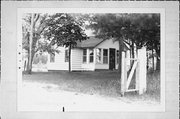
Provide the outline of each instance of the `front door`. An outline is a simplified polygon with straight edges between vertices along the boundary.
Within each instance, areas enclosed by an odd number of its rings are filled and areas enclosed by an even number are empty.
[[[111,70],[115,69],[115,52],[116,50],[112,48],[110,48],[109,51],[109,69]]]

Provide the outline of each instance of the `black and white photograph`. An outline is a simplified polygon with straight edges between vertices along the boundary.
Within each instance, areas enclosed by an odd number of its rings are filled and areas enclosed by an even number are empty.
[[[116,12],[101,12],[92,12],[74,13],[70,12],[66,9],[69,12],[49,12],[45,13],[33,12],[22,12],[20,23],[22,29],[20,34],[22,39],[20,43],[22,44],[21,50],[22,63],[19,69],[22,76],[22,80],[19,80],[18,101],[18,109],[22,111],[38,111],[42,110],[47,111],[132,111],[143,111],[147,110],[156,111],[163,111],[163,104],[164,98],[162,94],[163,90],[161,76],[161,24],[161,12],[145,13],[124,12],[120,13]]]
[[[96,119],[117,119],[121,118],[126,119],[179,119],[179,2],[175,1],[83,1],[37,1],[1,1],[1,11],[0,68],[0,118],[5,119],[87,119],[91,118]]]

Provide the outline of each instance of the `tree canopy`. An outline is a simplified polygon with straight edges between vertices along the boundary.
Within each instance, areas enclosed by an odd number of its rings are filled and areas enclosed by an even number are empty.
[[[34,13],[36,14],[25,14],[25,15],[24,19],[23,17],[24,23],[22,27],[23,31],[23,48],[27,50],[29,55],[28,58],[28,63],[30,58],[31,59],[33,59],[35,53],[39,51],[47,52],[53,54],[59,51],[53,46],[61,46],[70,47],[69,51],[71,48],[76,46],[78,40],[79,41],[86,40],[87,38],[82,25],[82,20],[77,20],[73,15],[62,13],[57,13],[52,15],[44,14],[40,14]],[[32,41],[30,40],[31,32],[33,32],[32,39]],[[31,64],[29,65],[32,65],[32,60],[30,60]],[[31,69],[27,68],[30,70],[31,73]],[[33,16],[33,21],[32,19]]]
[[[62,13],[58,13],[53,15],[52,15],[49,20],[47,25],[46,28],[44,35],[47,40],[51,41],[52,46],[53,45],[55,44],[59,46],[64,46],[69,47],[71,45],[73,47],[77,45],[77,41],[81,41],[80,42],[87,39],[87,35],[83,32],[85,31],[82,27],[80,22],[76,20],[69,14]]]
[[[94,33],[97,37],[100,37],[106,39],[112,38],[119,42],[119,46],[120,51],[119,58],[120,63],[121,63],[121,55],[123,44],[123,42],[128,43],[130,46],[132,54],[132,57],[134,57],[134,47],[135,45],[137,49],[143,47],[147,47],[148,50],[155,50],[158,57],[160,58],[160,14],[149,14],[151,13],[146,14],[130,13],[132,14],[122,13],[113,14],[109,13],[107,14],[93,14],[89,15],[89,19],[86,14],[86,16],[89,21],[90,25],[87,28],[93,29]],[[119,71],[121,72],[121,70],[119,66]],[[121,64],[118,65],[120,66]]]
[[[82,21],[80,20],[75,19],[75,17],[73,17],[73,14],[57,13],[53,15],[51,15],[49,20],[47,24],[46,29],[44,33],[45,38],[51,42],[51,45],[53,45],[69,47],[69,73],[71,70],[71,49],[76,46],[78,41],[80,42],[87,39],[88,38],[86,34],[85,35],[85,30],[83,28]]]

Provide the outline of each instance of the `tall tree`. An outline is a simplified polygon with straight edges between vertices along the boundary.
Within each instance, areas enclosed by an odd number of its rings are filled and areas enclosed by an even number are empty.
[[[57,50],[52,47],[50,43],[46,41],[47,40],[42,41],[42,35],[46,26],[47,21],[48,23],[48,18],[47,14],[27,13],[29,14],[24,14],[22,27],[23,35],[23,39],[22,46],[23,44],[23,49],[27,50],[28,54],[27,72],[30,74],[31,74],[32,68],[32,64],[34,56],[38,51],[46,51],[51,53],[55,52],[59,52]]]
[[[48,22],[46,31],[45,31],[44,35],[53,45],[56,44],[58,46],[64,46],[69,48],[69,73],[71,70],[71,49],[75,47],[77,45],[77,41],[87,40],[86,39],[88,38],[86,34],[84,32],[82,21],[77,20],[74,16],[77,16],[73,14],[59,13],[57,13],[53,15],[52,14]]]
[[[33,55],[32,46],[33,41],[34,29],[35,29],[34,26],[35,23],[34,18],[34,13],[32,13],[31,16],[31,22],[30,27],[31,25],[30,29],[30,33],[29,44],[29,59],[28,57],[29,61],[28,59],[29,63],[28,61],[28,66],[29,70],[28,68],[28,73],[31,73],[32,65],[32,60],[34,53]]]
[[[159,69],[160,63],[159,65],[160,61],[160,14],[142,14],[144,15],[139,14],[137,19],[138,21],[140,20],[142,21],[138,24],[140,25],[135,25],[139,27],[139,32],[136,34],[140,34],[135,38],[136,42],[136,44],[140,49],[143,46],[147,47],[147,50],[151,50],[151,55],[152,53],[151,59],[152,57],[153,71],[154,69],[154,57],[158,58],[157,59],[157,65],[156,63],[157,68],[155,69]]]
[[[130,45],[132,57],[134,58],[134,46],[136,46],[136,49],[140,48],[144,46],[148,48],[148,49],[155,50],[159,55],[160,53],[160,36],[159,38],[160,32],[160,18],[159,14],[127,14],[124,13],[120,14],[89,14],[89,18],[88,15],[84,15],[89,19],[89,24],[90,22],[89,28],[93,29],[96,36],[99,37],[106,39],[113,38],[117,41],[119,42],[119,51],[120,49],[119,56],[119,72],[121,72],[121,58],[123,46],[123,42],[125,42],[129,44]]]

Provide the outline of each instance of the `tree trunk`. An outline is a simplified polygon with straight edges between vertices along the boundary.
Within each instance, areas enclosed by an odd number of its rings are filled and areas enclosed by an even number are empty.
[[[31,19],[31,30],[30,35],[29,48],[29,55],[28,53],[29,57],[28,64],[29,65],[28,68],[28,73],[31,74],[32,64],[32,49],[33,39],[34,25],[34,21],[33,23],[34,19],[34,15],[32,12],[31,16],[32,14]]]
[[[134,40],[132,40],[132,58],[136,57],[134,55]]]
[[[31,55],[31,59],[29,56],[28,58],[28,62],[27,73],[30,74],[32,73],[32,68],[33,60],[35,53],[36,52],[32,50]],[[29,60],[30,59],[32,60]]]
[[[154,72],[154,58],[153,49],[153,45],[151,51],[152,49],[152,68]]]
[[[157,57],[156,70],[160,70],[160,59]]]
[[[71,45],[70,43],[69,50],[69,72],[71,72]]]
[[[156,46],[155,52],[156,50],[156,56],[157,60],[156,65],[156,70],[160,70],[160,59],[161,61],[160,56],[160,51]]]
[[[123,47],[122,42],[123,44],[121,37],[119,40],[119,64],[118,68],[120,76],[121,78],[121,74],[122,66],[121,68],[122,59],[122,55]]]
[[[28,60],[26,68],[27,66],[26,71],[27,73],[29,69],[29,62],[30,58],[29,49],[28,52]]]
[[[149,57],[147,52],[147,70],[149,69],[149,58],[148,57]]]

